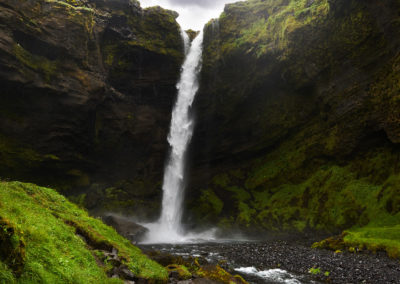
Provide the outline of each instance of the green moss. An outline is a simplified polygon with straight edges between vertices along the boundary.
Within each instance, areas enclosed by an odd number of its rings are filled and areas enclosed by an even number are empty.
[[[221,200],[214,192],[215,191],[208,189],[210,190],[203,190],[198,202],[194,209],[195,211],[201,219],[206,220],[212,218],[214,218],[219,215],[222,211],[224,204]]]
[[[222,174],[214,177],[212,181],[214,185],[219,186],[224,188],[228,186],[230,182],[230,180],[228,174]]]
[[[249,200],[252,197],[250,193],[247,191],[245,189],[234,186],[226,188],[227,191],[231,192],[233,198],[238,201],[240,202],[244,202]]]
[[[256,212],[256,210],[249,207],[249,205],[243,202],[239,202],[238,208],[239,210],[237,219],[239,223],[243,224],[248,227],[249,227],[254,216]]]
[[[81,195],[73,196],[68,196],[68,199],[72,202],[83,208],[85,207],[85,204],[87,195],[85,194],[79,194]]]
[[[176,20],[177,15],[175,12],[163,9],[159,7],[151,7],[144,9],[143,18],[138,18],[136,15],[132,16],[128,16],[128,22],[133,29],[137,31],[137,38],[133,41],[127,42],[127,45],[133,47],[140,47],[159,54],[174,57],[179,63],[183,58],[183,46],[180,34],[180,28]]]
[[[322,241],[313,243],[312,248],[328,249],[337,252],[339,252],[345,249],[345,244],[343,240],[343,238],[345,234],[341,234],[341,235],[333,237],[330,237]]]
[[[23,236],[23,232],[17,229],[9,220],[2,218],[0,221],[0,258],[4,265],[7,265],[8,268],[13,271],[13,274],[18,277],[21,275],[25,261],[26,261],[25,242]]]
[[[104,61],[108,66],[112,66],[114,62],[114,57],[115,59],[116,54],[118,51],[118,45],[112,44],[111,44],[103,47],[103,51]]]
[[[0,216],[7,219],[9,223],[15,228],[15,233],[19,239],[24,238],[26,253],[23,269],[19,278],[14,280],[19,283],[56,283],[60,282],[67,283],[123,283],[118,279],[111,279],[107,277],[105,268],[98,265],[91,250],[87,246],[87,242],[93,247],[104,249],[116,248],[120,257],[123,261],[135,275],[155,281],[166,281],[168,276],[165,269],[141,254],[140,250],[132,245],[129,241],[118,235],[115,230],[105,225],[99,220],[89,217],[87,213],[61,196],[51,189],[39,187],[34,185],[15,182],[0,182]],[[0,274],[11,276],[9,272],[12,267],[2,262],[0,268]],[[78,234],[85,237],[86,243]]]
[[[122,180],[115,183],[113,187],[103,188],[103,185],[92,184],[91,190],[87,192],[89,194],[83,199],[82,195],[69,196],[69,198],[78,204],[83,204],[84,207],[89,207],[99,215],[111,212],[134,215],[144,219],[156,218],[160,209],[161,193],[161,183],[154,183],[154,179],[149,179],[145,180],[136,180],[132,181]],[[93,200],[97,200],[94,204]]]
[[[77,169],[72,169],[67,172],[67,175],[71,177],[75,180],[76,187],[77,186],[82,187],[86,187],[90,185],[90,179],[88,175]]]
[[[3,172],[16,171],[20,170],[24,167],[30,167],[37,163],[42,161],[44,158],[43,156],[32,149],[24,145],[20,145],[14,141],[0,134],[0,168]]]
[[[312,247],[332,250],[338,253],[343,250],[347,250],[351,252],[358,252],[366,249],[373,252],[382,251],[386,251],[389,257],[396,258],[400,258],[400,225],[396,224],[392,225],[382,225],[378,226],[373,224],[374,222],[364,227],[355,227],[345,231],[339,236],[328,238],[319,242],[314,243]],[[383,223],[381,219],[379,223]]]
[[[191,278],[192,276],[193,275],[189,272],[188,268],[182,265],[180,265],[170,264],[172,265],[168,265],[167,268],[169,272],[178,272],[179,276],[179,280],[186,280]]]
[[[208,266],[204,266],[200,268],[197,272],[197,274],[201,277],[207,278],[222,283],[244,283],[242,284],[248,283],[241,277],[237,276],[233,276],[229,273],[216,264],[216,266],[210,265]]]
[[[190,41],[192,41],[196,38],[199,33],[199,31],[195,31],[191,29],[185,31],[189,37]]]
[[[222,34],[237,34],[228,38],[221,38],[225,41],[221,45],[222,54],[228,54],[238,49],[247,54],[252,54],[257,57],[261,57],[269,53],[278,51],[282,52],[281,59],[285,57],[284,53],[288,53],[290,48],[290,35],[296,31],[308,26],[315,27],[325,20],[329,10],[329,5],[327,0],[321,0],[313,1],[310,6],[309,1],[304,0],[278,1],[269,1],[253,0],[229,5],[219,20]],[[213,24],[208,23],[207,30]]]
[[[50,82],[53,76],[54,76],[58,69],[56,61],[52,61],[42,56],[33,55],[27,51],[21,46],[19,44],[15,44],[13,48],[15,56],[23,65],[30,68],[43,74],[46,80],[46,81]]]
[[[16,283],[16,280],[14,275],[7,265],[0,261],[0,283],[5,284],[12,284]]]
[[[321,270],[322,269],[313,267],[309,269],[309,273],[315,275],[320,274],[321,272]]]
[[[218,227],[223,230],[230,230],[233,226],[235,219],[232,215],[231,217],[224,217],[220,219],[218,223]]]
[[[212,186],[202,198],[200,204],[209,204],[212,198],[208,195],[212,192],[221,192],[221,196],[229,196],[230,206],[225,209],[224,214],[218,213],[220,223],[229,228],[229,222],[239,224],[246,227],[250,225],[257,226],[271,230],[292,230],[303,231],[307,228],[317,230],[334,232],[341,229],[346,229],[356,225],[363,226],[368,224],[376,226],[389,225],[396,225],[399,221],[400,201],[399,174],[395,174],[397,152],[385,147],[374,149],[355,157],[346,164],[338,165],[334,163],[307,164],[302,146],[294,153],[289,145],[283,145],[274,152],[241,169],[249,173],[238,178],[230,174],[219,175],[215,178]],[[233,219],[225,218],[232,215]],[[308,148],[305,142],[303,147]],[[297,142],[292,141],[288,144]]]
[[[373,231],[377,228],[391,228],[399,224],[400,197],[398,165],[399,150],[396,144],[399,136],[399,68],[400,56],[392,52],[391,44],[369,6],[359,1],[342,1],[340,12],[335,1],[251,0],[228,5],[219,19],[211,21],[205,26],[203,79],[205,83],[203,92],[214,98],[207,101],[210,107],[205,110],[204,117],[213,118],[217,112],[220,120],[215,127],[215,133],[230,133],[228,127],[234,125],[237,137],[249,137],[249,142],[239,141],[220,148],[244,158],[236,165],[225,168],[216,174],[208,190],[215,192],[224,203],[224,210],[216,222],[228,227],[238,223],[247,228],[250,221],[255,226],[270,230],[292,230],[303,231],[309,229],[336,233],[348,228]],[[351,71],[344,70],[343,62],[349,62]],[[246,153],[267,153],[254,158]],[[381,64],[377,63],[384,53],[386,60]],[[240,72],[232,71],[235,66],[242,66]],[[397,20],[390,26],[397,31]],[[235,176],[232,169],[244,174]],[[361,233],[353,236],[362,240]]]
[[[387,252],[388,256],[395,258],[400,258],[400,225],[384,226],[376,227],[372,225],[369,225],[364,227],[347,230],[344,238],[344,242],[347,247],[356,247],[359,249],[367,249],[375,252],[378,250],[382,250]]]
[[[17,178],[32,181],[39,183],[50,184],[57,187],[58,190],[63,190],[67,191],[73,187],[87,186],[90,182],[88,174],[76,169],[69,169],[68,166],[63,165],[63,159],[51,153],[40,153],[30,147],[31,145],[21,143],[4,135],[0,134],[0,172],[3,177]],[[38,175],[32,173],[36,173],[46,167],[46,173],[48,167],[52,167],[58,175],[53,175],[54,172],[51,173]]]

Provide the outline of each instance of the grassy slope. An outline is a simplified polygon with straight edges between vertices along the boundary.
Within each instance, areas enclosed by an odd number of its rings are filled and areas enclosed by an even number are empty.
[[[121,279],[111,279],[107,277],[106,271],[111,268],[107,264],[98,266],[94,254],[99,253],[95,248],[116,248],[120,257],[134,274],[144,278],[165,281],[168,277],[167,272],[163,267],[144,256],[141,251],[115,232],[115,230],[105,225],[99,220],[89,217],[87,213],[51,189],[18,182],[0,182],[0,240],[4,241],[0,247],[0,282],[6,283],[123,283]],[[81,235],[85,235],[91,246],[91,250],[83,239],[76,234],[77,228]]]
[[[366,249],[373,251],[381,250],[385,250],[390,257],[396,258],[400,258],[400,225],[384,226],[375,226],[371,225],[360,228],[356,228],[349,230],[344,238],[344,242],[352,251],[352,248],[357,247],[359,250]]]

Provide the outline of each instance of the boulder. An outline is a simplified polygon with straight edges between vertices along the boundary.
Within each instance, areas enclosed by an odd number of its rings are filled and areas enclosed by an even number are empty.
[[[132,221],[128,218],[120,216],[114,215],[108,215],[103,217],[103,221],[108,225],[113,227],[117,232],[126,238],[135,243],[141,240],[148,231],[148,229]]]

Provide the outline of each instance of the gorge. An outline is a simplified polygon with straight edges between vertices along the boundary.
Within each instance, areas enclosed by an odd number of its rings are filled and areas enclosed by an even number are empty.
[[[0,283],[122,283],[128,281],[168,282],[196,281],[196,277],[225,282],[245,283],[236,273],[253,282],[276,280],[253,280],[271,270],[300,282],[318,281],[336,283],[393,283],[400,279],[398,261],[400,254],[400,147],[400,3],[396,0],[248,0],[226,5],[220,17],[209,21],[201,31],[188,31],[189,39],[177,22],[178,13],[158,7],[142,8],[137,0],[0,0]],[[227,239],[237,235],[260,242],[174,245],[140,245],[147,256],[99,220],[111,214],[149,227],[147,243],[174,243],[202,237],[193,233],[216,227],[218,238]],[[129,238],[132,234],[121,229],[119,233]],[[224,280],[212,278],[215,274],[227,276]]]

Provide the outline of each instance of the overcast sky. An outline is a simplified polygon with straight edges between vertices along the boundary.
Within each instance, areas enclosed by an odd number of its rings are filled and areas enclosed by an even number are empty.
[[[178,19],[179,24],[186,30],[187,29],[201,30],[203,27],[210,19],[219,17],[220,14],[223,10],[224,5],[227,3],[237,2],[239,0],[139,0],[142,7],[157,6],[157,5],[165,8],[177,11],[180,15]]]

